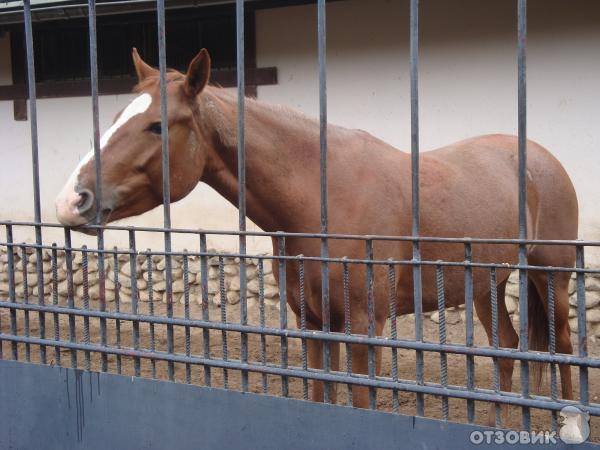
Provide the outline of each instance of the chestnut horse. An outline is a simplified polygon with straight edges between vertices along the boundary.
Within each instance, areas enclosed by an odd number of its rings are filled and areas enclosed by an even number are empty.
[[[420,154],[421,232],[423,236],[515,238],[518,234],[517,138],[504,135],[487,135],[466,140]],[[320,221],[319,168],[319,123],[289,108],[246,100],[246,176],[248,217],[265,231],[318,232]],[[199,181],[205,182],[236,206],[238,199],[236,117],[237,99],[221,88],[208,86],[211,59],[204,48],[191,62],[186,74],[169,70],[167,80],[171,202],[185,197]],[[333,233],[406,236],[411,234],[411,157],[363,131],[329,125],[328,134],[329,229]],[[135,90],[139,95],[120,114],[101,141],[102,213],[105,222],[140,214],[162,203],[161,138],[159,72],[145,63],[134,48],[133,59],[139,82]],[[578,207],[574,188],[562,165],[542,146],[528,141],[527,204],[529,239],[577,239]],[[90,155],[80,163],[56,201],[58,221],[67,226],[82,226],[95,218],[94,198],[95,182],[94,160]],[[529,337],[530,349],[547,350],[548,318],[546,312],[547,275],[542,271],[528,271]],[[366,268],[357,264],[350,267],[351,333],[368,334]],[[556,323],[556,350],[561,353],[572,353],[568,315],[568,287],[570,272],[555,273]],[[320,263],[307,261],[305,271],[307,328],[317,330],[322,328]],[[492,343],[492,323],[489,270],[474,269],[473,296],[477,314]],[[509,271],[502,269],[497,272],[499,346],[514,349],[519,342],[503,300]],[[563,246],[528,246],[528,259],[531,265],[574,267],[574,249]],[[342,267],[338,264],[330,264],[331,330],[343,332],[344,320]],[[386,266],[374,267],[375,332],[381,335],[388,313],[388,286]],[[515,264],[518,260],[517,245],[473,244],[473,261]],[[396,266],[397,315],[413,313],[413,279],[411,266]],[[423,260],[464,261],[462,244],[424,242],[420,248]],[[445,296],[448,307],[464,303],[464,273],[462,268],[445,269]],[[411,260],[411,242],[374,242],[375,259]],[[425,265],[422,270],[422,303],[424,312],[437,309],[435,269]],[[330,257],[365,258],[365,241],[330,240]],[[287,238],[285,254],[319,256],[319,243],[317,239]],[[294,312],[299,315],[298,263],[290,262],[287,274],[287,301]],[[354,372],[368,373],[368,348],[362,344],[352,346]],[[500,360],[501,391],[511,391],[514,360]],[[322,343],[308,340],[309,366],[322,367]],[[560,366],[563,398],[572,398],[570,366]],[[354,406],[367,407],[368,389],[356,386],[352,388]],[[331,343],[331,370],[339,369],[339,344]],[[323,400],[323,383],[312,383],[312,399]],[[381,349],[376,349],[376,370],[380,371]]]

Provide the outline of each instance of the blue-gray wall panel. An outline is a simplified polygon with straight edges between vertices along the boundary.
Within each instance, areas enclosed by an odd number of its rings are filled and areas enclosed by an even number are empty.
[[[147,449],[309,449],[405,449],[469,448],[469,434],[475,428],[470,426],[308,402],[159,381],[8,361],[0,361],[0,449]]]

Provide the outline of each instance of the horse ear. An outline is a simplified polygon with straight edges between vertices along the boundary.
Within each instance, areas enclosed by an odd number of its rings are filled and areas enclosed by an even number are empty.
[[[132,57],[138,79],[138,82],[142,82],[142,81],[150,76],[158,75],[158,70],[152,67],[142,60],[136,48],[134,46],[132,49]]]
[[[189,65],[186,77],[184,88],[186,93],[189,97],[194,98],[201,92],[209,81],[211,66],[211,62],[209,54],[207,50],[203,48],[194,58]]]

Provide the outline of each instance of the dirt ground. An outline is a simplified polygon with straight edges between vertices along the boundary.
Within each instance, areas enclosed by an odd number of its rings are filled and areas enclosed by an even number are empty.
[[[223,338],[226,339],[227,357],[232,360],[240,358],[240,333],[211,330],[210,335],[210,356],[218,360],[223,357]],[[475,381],[477,387],[493,389],[494,366],[491,358],[477,357],[475,361]],[[466,357],[459,355],[448,355],[448,381],[450,385],[466,386]],[[398,377],[404,380],[415,380],[415,351],[398,350]],[[436,353],[425,353],[425,381],[440,383],[440,356]],[[278,365],[281,361],[281,337],[266,336],[266,362]],[[465,400],[450,398],[449,403],[449,417],[451,421],[467,422]],[[260,336],[248,335],[248,358],[251,363],[259,364],[263,361]],[[288,338],[289,366],[302,367],[302,345],[300,340]],[[551,415],[548,411],[532,410],[532,430],[551,430]],[[204,356],[203,329],[190,329],[190,355]],[[416,394],[399,392],[400,413],[410,415],[416,414]],[[398,337],[414,339],[414,316],[398,318]],[[425,415],[434,418],[442,418],[440,397],[428,395],[425,399]],[[600,370],[589,369],[590,399],[597,404],[600,396]],[[465,343],[465,323],[448,326],[447,339],[448,343]],[[158,351],[167,351],[166,325],[154,325],[155,347]],[[392,392],[379,389],[377,395],[377,409],[392,412]],[[121,321],[121,347],[132,347],[133,328],[131,322]],[[265,309],[265,326],[279,327],[280,310],[268,305]],[[430,320],[424,320],[424,340],[435,342],[439,339],[438,326]],[[175,353],[185,354],[185,328],[177,326],[174,331]],[[289,397],[303,399],[304,382],[300,379],[289,379]],[[281,377],[268,375],[266,379],[268,394],[281,396]],[[228,389],[241,390],[241,372],[229,369],[226,376]],[[249,373],[249,388],[250,392],[263,393],[263,374]],[[90,342],[100,344],[100,320],[92,317],[89,322]],[[204,385],[204,370],[203,366],[191,365],[189,369],[192,384]],[[476,401],[476,423],[487,425],[488,404]],[[507,427],[519,430],[521,421],[520,408],[515,407],[510,410],[509,423],[502,423]],[[150,348],[150,324],[140,323],[140,348]],[[227,322],[240,323],[240,305],[228,305],[225,312]],[[211,372],[212,387],[224,387],[224,369],[213,368]],[[383,352],[383,376],[390,376],[392,361],[391,350],[387,347]],[[251,326],[261,324],[258,305],[249,305],[248,322]],[[120,369],[124,375],[135,375],[132,358],[122,356]],[[8,310],[0,308],[1,331],[10,335],[10,319]],[[29,332],[31,336],[39,336],[38,313],[29,313]],[[592,417],[591,422],[591,439],[600,443],[600,417]],[[108,345],[116,345],[116,321],[107,319]],[[168,379],[167,362],[157,361],[155,365],[156,379]],[[68,317],[63,315],[60,319],[60,336],[62,340],[69,340]],[[186,383],[186,364],[176,363],[175,368],[175,380]],[[475,338],[476,345],[488,345],[482,326],[476,323]],[[145,358],[141,363],[142,377],[153,377],[153,363]],[[17,313],[18,334],[26,336],[26,318],[23,311]],[[77,341],[84,342],[84,320],[80,316],[76,320]],[[52,338],[54,334],[54,323],[52,314],[46,314],[46,336]],[[338,403],[347,404],[347,386],[337,385]],[[193,300],[190,305],[190,318],[201,319],[202,313],[199,305]],[[210,321],[220,321],[223,315],[219,307],[210,305]],[[90,366],[92,370],[101,370],[100,354],[90,354]],[[589,341],[589,356],[600,357],[600,343]],[[70,366],[70,350],[62,348],[60,352],[62,366]],[[117,356],[108,355],[108,372],[117,373]],[[516,363],[513,378],[513,392],[519,391],[519,364]],[[159,303],[154,305],[154,315],[166,316],[166,305]],[[579,374],[577,368],[572,368],[576,399],[578,397]],[[29,350],[31,361],[39,361],[39,348],[33,345]],[[80,351],[77,355],[78,366],[86,369],[86,354]],[[184,305],[175,304],[174,317],[185,317]],[[288,327],[296,328],[295,315],[287,308]],[[2,358],[11,358],[10,343],[2,345]],[[25,361],[27,349],[24,344],[19,344],[19,359]],[[48,347],[48,361],[56,364],[55,350]],[[140,314],[149,314],[149,303],[140,303]],[[345,370],[345,352],[342,344],[341,353],[341,371]],[[549,392],[548,375],[542,389],[543,395]],[[120,311],[131,312],[131,305],[123,304]],[[110,303],[107,308],[114,311],[116,304]],[[388,325],[383,333],[388,337],[390,330]]]

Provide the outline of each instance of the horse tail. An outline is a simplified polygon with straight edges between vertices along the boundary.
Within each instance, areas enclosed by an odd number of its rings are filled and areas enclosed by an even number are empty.
[[[549,341],[549,330],[548,317],[539,293],[531,279],[528,279],[528,326],[529,350],[542,351],[548,351]],[[529,365],[533,383],[534,392],[539,392],[543,379],[545,363],[539,362],[530,362]]]

